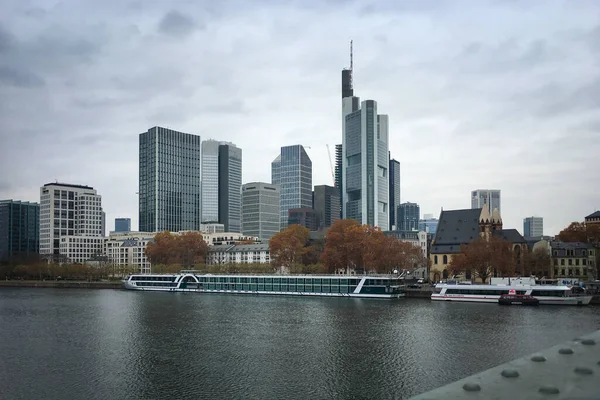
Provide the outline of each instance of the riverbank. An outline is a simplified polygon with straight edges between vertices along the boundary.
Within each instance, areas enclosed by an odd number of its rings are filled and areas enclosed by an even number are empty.
[[[19,280],[6,280],[4,281],[0,281],[0,287],[14,287],[37,288],[58,288],[81,289],[123,289],[123,284],[120,282],[98,282],[76,281],[41,281]]]

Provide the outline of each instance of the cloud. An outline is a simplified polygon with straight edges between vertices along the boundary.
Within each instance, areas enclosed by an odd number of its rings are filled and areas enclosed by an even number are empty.
[[[177,37],[184,37],[190,35],[195,29],[203,29],[204,25],[198,25],[191,17],[184,15],[178,11],[172,10],[165,14],[158,24],[158,31],[166,35]]]
[[[508,228],[520,228],[524,215],[544,215],[547,234],[555,233],[572,220],[579,220],[598,204],[588,183],[600,180],[598,129],[600,31],[596,17],[600,6],[592,1],[575,7],[562,0],[521,2],[466,0],[459,5],[453,1],[380,1],[368,3],[346,0],[317,1],[233,0],[209,3],[101,2],[66,0],[53,6],[39,0],[0,3],[0,97],[11,101],[0,101],[0,169],[12,171],[0,186],[0,197],[39,201],[39,185],[56,179],[93,185],[102,194],[109,221],[117,214],[137,219],[138,134],[156,125],[236,143],[244,150],[243,181],[269,181],[270,163],[283,145],[304,144],[313,162],[313,184],[332,184],[326,145],[341,143],[340,70],[349,64],[348,43],[354,39],[354,92],[363,99],[376,99],[380,112],[390,116],[390,151],[402,164],[402,199],[419,202],[424,213],[469,206],[469,192],[476,188],[500,188],[503,194],[503,218]]]

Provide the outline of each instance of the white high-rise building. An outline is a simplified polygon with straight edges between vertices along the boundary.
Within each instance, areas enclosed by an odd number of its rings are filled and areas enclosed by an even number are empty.
[[[202,223],[218,223],[219,219],[219,147],[221,142],[212,139],[203,141],[201,145],[202,151],[202,170],[201,174],[202,178],[202,189],[201,193],[202,199]]]
[[[85,262],[90,257],[102,253],[104,220],[100,196],[93,187],[60,183],[50,183],[40,187],[40,254],[53,256],[62,255],[69,257],[71,262]],[[78,237],[78,240],[66,239],[70,237]]]
[[[483,208],[485,203],[487,205],[490,215],[491,215],[496,207],[500,213],[501,211],[501,190],[479,189],[471,192],[471,209]]]

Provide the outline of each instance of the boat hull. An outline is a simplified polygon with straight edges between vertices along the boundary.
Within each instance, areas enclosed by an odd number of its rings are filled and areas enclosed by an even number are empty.
[[[264,295],[302,296],[323,297],[341,297],[364,298],[371,298],[392,299],[405,297],[405,293],[382,294],[352,293],[331,293],[297,292],[285,292],[263,291],[226,290],[193,289],[154,287],[140,287],[124,282],[125,289],[141,291],[162,292],[180,292],[187,293],[191,292],[195,293],[228,294]]]
[[[489,303],[498,303],[500,296],[495,296],[491,295],[487,296],[465,295],[442,295],[433,293],[430,300],[441,301],[468,302]],[[570,305],[574,306],[583,305],[587,305],[591,302],[592,296],[557,297],[541,297],[532,296],[539,300],[539,305]]]

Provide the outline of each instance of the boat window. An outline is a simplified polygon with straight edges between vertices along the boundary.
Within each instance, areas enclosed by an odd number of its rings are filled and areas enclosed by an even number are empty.
[[[564,290],[532,290],[531,296],[536,296],[545,297],[543,296],[552,297],[565,297],[566,294]]]

